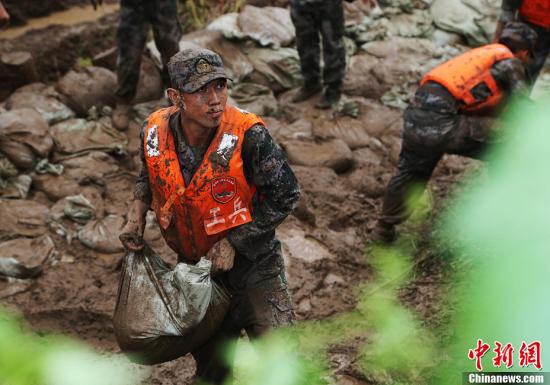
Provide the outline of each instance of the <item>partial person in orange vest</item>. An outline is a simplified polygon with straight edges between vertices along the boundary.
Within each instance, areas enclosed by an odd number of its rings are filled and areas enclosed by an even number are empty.
[[[499,41],[503,28],[504,24],[511,21],[520,21],[526,23],[537,32],[538,38],[533,51],[533,59],[528,67],[529,80],[532,86],[535,83],[550,51],[550,0],[502,0],[501,11],[493,42]]]
[[[414,204],[423,192],[437,164],[444,154],[456,154],[479,159],[489,143],[499,139],[495,133],[495,119],[511,98],[527,99],[530,91],[526,69],[537,38],[536,32],[524,23],[512,22],[505,24],[498,44],[492,44],[473,49],[437,67],[424,76],[419,87],[404,114],[404,126],[402,134],[402,144],[397,173],[390,180],[385,193],[382,211],[373,230],[372,240],[385,243],[393,242],[396,235],[395,226],[406,220],[411,214]]]
[[[223,345],[230,340],[238,338],[243,328],[250,338],[258,337],[274,327],[291,325],[295,319],[288,290],[280,243],[275,236],[275,228],[294,210],[299,198],[299,188],[295,177],[280,147],[274,142],[260,117],[225,103],[228,97],[227,84],[228,78],[219,55],[207,49],[188,49],[173,55],[168,64],[171,86],[167,92],[173,106],[153,112],[143,124],[140,153],[143,164],[134,192],[134,201],[120,239],[128,250],[138,250],[143,247],[143,235],[145,224],[145,213],[150,209],[154,211],[162,233],[167,243],[178,255],[180,261],[193,264],[205,256],[213,262],[213,273],[228,289],[233,297],[230,310],[217,334],[205,345],[192,353],[197,363],[197,375],[200,380],[213,384],[223,384],[229,370],[221,353]]]
[[[1,1],[0,2],[0,28],[3,28],[9,25],[10,17],[8,13],[3,5]]]

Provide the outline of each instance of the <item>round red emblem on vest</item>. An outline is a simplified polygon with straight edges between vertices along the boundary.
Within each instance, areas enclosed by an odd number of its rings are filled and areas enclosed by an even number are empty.
[[[236,193],[236,179],[232,177],[219,177],[212,180],[211,185],[212,195],[215,201],[222,203],[227,203],[231,201],[235,197]]]

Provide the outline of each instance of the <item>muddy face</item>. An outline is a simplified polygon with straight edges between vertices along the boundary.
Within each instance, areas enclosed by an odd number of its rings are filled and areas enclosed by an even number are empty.
[[[185,105],[185,109],[182,113],[185,120],[193,122],[205,128],[215,128],[219,126],[224,111],[228,96],[227,83],[227,79],[217,79],[210,82],[193,93],[189,93],[182,94]]]

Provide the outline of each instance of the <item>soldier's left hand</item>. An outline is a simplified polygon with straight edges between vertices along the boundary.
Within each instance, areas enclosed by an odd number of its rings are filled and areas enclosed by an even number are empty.
[[[92,5],[93,5],[94,9],[95,10],[96,10],[98,6],[102,5],[103,1],[104,0],[90,0]]]
[[[226,238],[224,238],[216,243],[209,251],[206,256],[212,263],[212,267],[211,271],[213,275],[228,271],[233,267],[234,259],[235,255],[235,251],[233,247]]]

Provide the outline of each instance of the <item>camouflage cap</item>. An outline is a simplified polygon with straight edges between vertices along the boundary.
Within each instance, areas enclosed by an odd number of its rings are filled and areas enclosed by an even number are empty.
[[[514,52],[526,50],[533,52],[538,38],[537,32],[527,24],[522,22],[514,21],[512,22],[507,22],[504,26],[499,41],[500,43],[505,45]]]
[[[171,85],[183,92],[188,93],[192,93],[213,80],[221,78],[229,79],[225,71],[221,57],[216,53],[210,50],[201,48],[193,48],[181,51],[172,56],[167,65]]]

